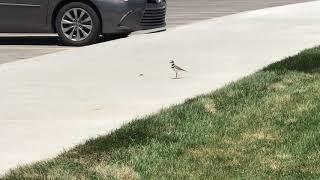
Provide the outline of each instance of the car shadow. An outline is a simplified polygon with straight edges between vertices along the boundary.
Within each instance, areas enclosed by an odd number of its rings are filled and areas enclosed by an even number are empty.
[[[60,41],[58,36],[37,36],[29,35],[31,36],[26,35],[20,36],[14,35],[10,36],[12,35],[1,36],[0,34],[0,45],[21,45],[40,46],[64,46],[61,41]],[[116,37],[112,36],[108,37],[102,37],[102,36],[98,39],[97,43],[100,43],[115,40],[123,38],[126,38],[124,37]]]
[[[0,45],[32,45],[45,46],[58,45],[62,45],[60,41],[59,40],[58,36],[29,36],[25,35],[27,36],[7,36],[1,37],[0,35]]]

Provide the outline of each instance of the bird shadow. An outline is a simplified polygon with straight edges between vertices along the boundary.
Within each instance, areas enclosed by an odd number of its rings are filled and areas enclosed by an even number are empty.
[[[173,77],[175,78],[170,78],[176,80],[177,80],[185,78],[183,77]]]

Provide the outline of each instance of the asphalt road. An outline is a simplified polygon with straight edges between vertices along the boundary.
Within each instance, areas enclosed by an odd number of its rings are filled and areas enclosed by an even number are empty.
[[[210,19],[210,18],[233,14],[245,11],[258,9],[301,2],[315,1],[313,0],[168,0],[168,8],[167,23],[169,28],[176,26],[190,23],[201,20]],[[0,34],[0,64],[11,62],[36,56],[38,56],[72,48],[66,47],[60,45],[56,35],[20,34],[16,35],[8,34]]]

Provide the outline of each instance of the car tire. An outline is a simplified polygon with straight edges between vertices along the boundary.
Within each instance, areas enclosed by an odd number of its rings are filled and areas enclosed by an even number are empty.
[[[61,8],[57,15],[55,24],[57,32],[61,40],[64,45],[73,46],[82,46],[89,45],[95,43],[98,39],[101,33],[101,23],[99,17],[97,13],[93,8],[88,5],[84,3],[78,2],[73,2],[66,5]]]

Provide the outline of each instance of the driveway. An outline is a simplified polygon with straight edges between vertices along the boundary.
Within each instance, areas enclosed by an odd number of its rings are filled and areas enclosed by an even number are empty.
[[[218,17],[250,10],[259,9],[269,7],[289,4],[302,2],[313,1],[311,0],[195,0],[168,0],[168,15],[167,17],[168,27],[174,27],[179,25],[191,23],[196,21],[208,19],[214,17]],[[69,49],[71,48],[67,47],[59,46],[59,42],[56,35],[47,34],[43,35],[35,34],[20,34],[16,35],[8,34],[0,34],[0,64],[6,63],[37,56]]]
[[[318,45],[320,41],[320,25],[319,21],[320,13],[320,1],[248,12],[200,22],[171,29],[162,33],[141,35],[72,50],[60,52],[17,62],[2,64],[0,68],[0,134],[0,172],[16,165],[54,156],[62,150],[83,141],[88,138],[107,133],[135,118],[155,112],[162,108],[181,102],[190,97],[211,91],[251,73],[266,65],[298,52],[303,49]],[[177,64],[188,70],[179,80],[171,79],[175,75],[171,72],[169,62],[173,58]]]

